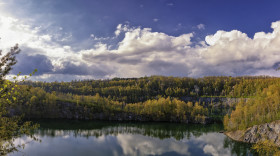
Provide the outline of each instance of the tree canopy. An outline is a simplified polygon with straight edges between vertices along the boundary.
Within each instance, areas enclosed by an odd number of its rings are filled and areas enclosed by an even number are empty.
[[[16,59],[16,55],[20,52],[18,45],[13,46],[9,52],[2,56],[0,63],[0,155],[6,155],[11,152],[17,151],[26,144],[14,144],[15,139],[19,137],[24,134],[30,136],[33,140],[37,140],[31,133],[34,129],[38,127],[38,125],[34,125],[30,122],[25,122],[22,120],[22,116],[16,116],[10,113],[10,109],[17,101],[16,97],[18,93],[17,77],[14,77],[14,82],[5,79],[6,77],[12,69],[13,66],[17,63]],[[0,51],[0,55],[2,55],[2,51]]]

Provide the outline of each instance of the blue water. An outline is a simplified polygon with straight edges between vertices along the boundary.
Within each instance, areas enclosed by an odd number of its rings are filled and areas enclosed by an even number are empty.
[[[30,139],[24,136],[16,140],[15,143],[21,143],[28,142],[25,147],[19,152],[8,154],[11,156],[20,156],[24,155],[29,156],[85,156],[89,155],[100,156],[111,156],[134,155],[158,155],[169,156],[185,155],[204,156],[212,155],[216,156],[239,155],[252,155],[250,152],[250,145],[234,141],[230,139],[222,133],[218,133],[223,130],[223,126],[220,124],[202,125],[186,124],[162,123],[120,123],[93,121],[72,121],[66,120],[58,121],[40,121],[41,128],[34,133],[41,142],[37,141],[30,141]]]

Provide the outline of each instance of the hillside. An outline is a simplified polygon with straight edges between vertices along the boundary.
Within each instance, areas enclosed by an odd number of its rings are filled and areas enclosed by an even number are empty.
[[[133,78],[128,79],[116,78],[109,80],[90,80],[66,82],[53,82],[49,83],[43,82],[33,82],[29,81],[22,83],[21,89],[16,101],[17,105],[10,111],[14,114],[20,114],[24,113],[26,118],[58,118],[85,119],[143,121],[162,121],[191,123],[207,123],[217,121],[222,122],[225,115],[230,114],[235,109],[236,103],[244,103],[250,99],[254,99],[255,96],[269,86],[280,82],[280,78],[266,77],[208,77],[193,79],[195,78],[187,78],[152,76],[153,77]]]

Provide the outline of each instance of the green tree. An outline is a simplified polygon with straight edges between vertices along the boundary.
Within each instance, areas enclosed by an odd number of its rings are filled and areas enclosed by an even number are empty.
[[[266,156],[279,156],[280,154],[279,146],[278,148],[273,142],[268,140],[263,140],[265,141],[261,141],[253,145],[252,149],[254,149],[259,155]]]
[[[37,140],[31,133],[34,129],[38,127],[38,125],[34,125],[30,122],[24,122],[21,116],[14,116],[9,112],[9,108],[14,104],[15,104],[17,92],[17,77],[14,77],[15,83],[5,79],[5,76],[11,71],[12,67],[17,63],[16,59],[16,55],[20,52],[18,45],[13,46],[1,59],[0,62],[0,155],[6,155],[11,152],[18,151],[22,147],[24,147],[24,144],[15,145],[14,140],[24,134],[30,136],[32,139]],[[0,51],[0,55],[2,55],[2,51]]]

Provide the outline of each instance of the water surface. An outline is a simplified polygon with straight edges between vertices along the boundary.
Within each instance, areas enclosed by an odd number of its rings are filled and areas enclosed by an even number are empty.
[[[51,120],[46,121],[40,121],[41,128],[34,133],[42,142],[37,142],[33,141],[27,144],[24,149],[20,152],[9,154],[12,156],[20,156],[24,155],[29,156],[60,156],[64,155],[71,156],[81,156],[85,155],[106,156],[133,155],[153,155],[174,156],[185,155],[204,156],[212,155],[216,156],[221,155],[252,155],[250,152],[250,145],[234,141],[225,136],[224,134],[219,132],[223,130],[222,124],[201,125],[191,124],[157,123],[119,123],[95,121],[88,121]],[[23,137],[16,140],[16,143],[21,142],[28,142],[30,139]]]

